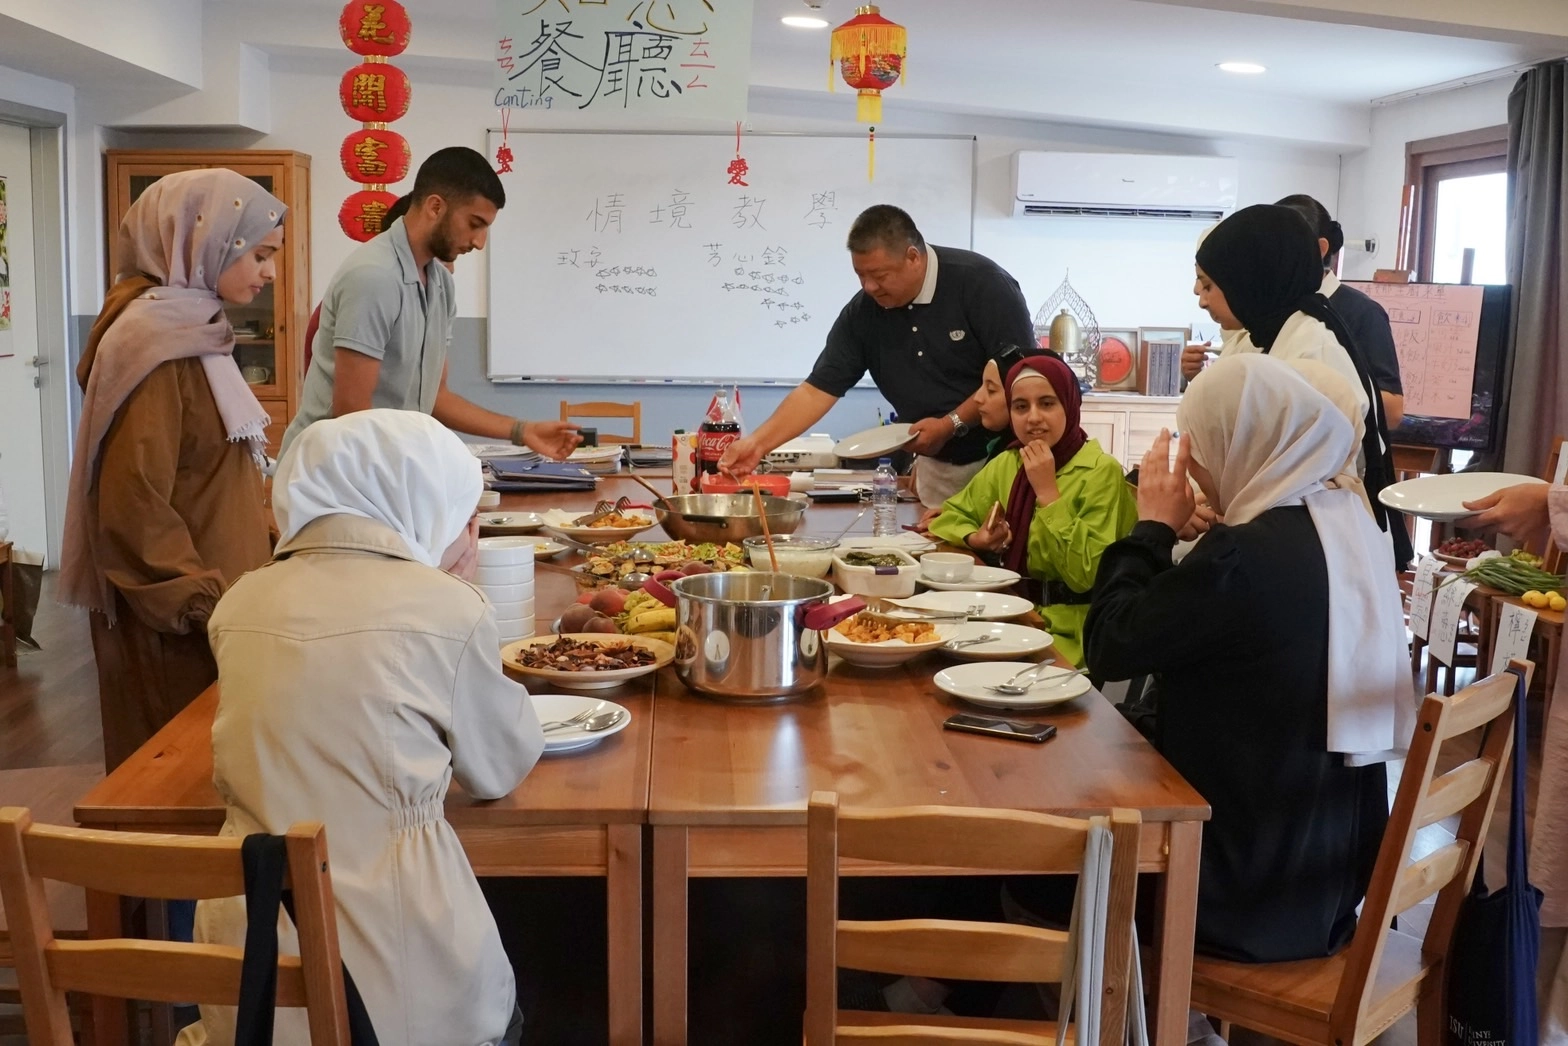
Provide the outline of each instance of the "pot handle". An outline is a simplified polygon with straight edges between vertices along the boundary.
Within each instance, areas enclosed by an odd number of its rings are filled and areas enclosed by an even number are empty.
[[[683,522],[716,525],[727,528],[729,523],[729,517],[681,513],[678,518]]]
[[[643,591],[657,599],[666,606],[672,608],[677,606],[677,599],[673,592],[663,583],[654,579],[650,579],[641,586]]]
[[[832,603],[817,604],[808,609],[803,620],[804,627],[811,630],[824,631],[832,628],[838,624],[865,609],[867,604],[858,595]]]

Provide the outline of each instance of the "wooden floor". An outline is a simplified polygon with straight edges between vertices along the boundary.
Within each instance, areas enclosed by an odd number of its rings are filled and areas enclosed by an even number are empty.
[[[42,649],[19,648],[17,668],[0,667],[0,790],[5,780],[4,770],[102,763],[102,743],[96,674],[85,612],[60,606],[54,599],[56,574],[46,575],[34,633]],[[1506,793],[1496,813],[1487,846],[1489,881],[1502,882],[1508,818]],[[1531,742],[1527,770],[1531,797],[1536,792],[1540,761],[1540,703],[1532,701],[1530,725]],[[1444,767],[1455,765],[1478,750],[1479,736],[1454,739],[1444,753]],[[1414,1017],[1402,1021],[1378,1040],[1384,1046],[1415,1046]],[[1421,906],[1400,919],[1407,932],[1423,933],[1429,908]],[[1441,825],[1428,829],[1430,848],[1442,844]],[[23,1046],[24,1038],[0,1035],[0,1046]],[[28,801],[26,796],[9,796],[0,791],[0,805]],[[1249,1046],[1261,1040],[1248,1034],[1244,1040]],[[1460,684],[1469,681],[1461,672]]]

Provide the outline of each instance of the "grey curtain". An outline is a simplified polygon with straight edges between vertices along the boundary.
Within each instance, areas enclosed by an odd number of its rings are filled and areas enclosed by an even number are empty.
[[[1559,60],[1534,67],[1522,75],[1509,97],[1507,276],[1511,285],[1510,364],[1505,382],[1503,468],[1516,474],[1541,475],[1554,434],[1568,434],[1568,368],[1565,364],[1564,314],[1568,304],[1568,209],[1564,206],[1565,173],[1568,169],[1568,63]]]

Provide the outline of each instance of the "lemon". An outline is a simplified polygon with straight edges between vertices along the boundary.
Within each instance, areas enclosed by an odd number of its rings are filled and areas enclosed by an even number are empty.
[[[1535,590],[1531,590],[1524,593],[1521,598],[1522,601],[1526,606],[1535,608],[1547,606],[1547,597],[1542,593]]]
[[[1560,612],[1568,608],[1568,599],[1558,592],[1553,592],[1548,595],[1548,605],[1551,610]]]

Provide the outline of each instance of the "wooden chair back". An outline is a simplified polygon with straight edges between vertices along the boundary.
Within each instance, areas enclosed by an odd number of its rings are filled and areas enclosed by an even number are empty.
[[[1027,926],[935,919],[847,921],[838,917],[840,862],[846,858],[930,869],[1028,873],[1081,867],[1090,821],[1023,812],[946,807],[840,810],[837,793],[815,792],[808,807],[807,902],[807,1004],[804,1041],[809,1046],[873,1039],[883,1046],[979,1042],[1037,1043],[1036,1036],[999,1034],[978,1038],[975,1029],[931,1026],[874,1029],[842,1026],[837,998],[837,968],[946,979],[1039,983],[1060,981],[1068,943],[1067,932]],[[1116,809],[1109,816],[1113,847],[1101,1022],[1102,1041],[1122,1044],[1126,1026],[1140,823],[1138,811]]]
[[[1352,943],[1347,952],[1343,975],[1330,1018],[1330,1040],[1350,1046],[1366,1042],[1417,1003],[1406,982],[1382,993],[1377,992],[1378,973],[1391,920],[1436,893],[1437,897],[1421,949],[1425,963],[1439,971],[1450,947],[1460,906],[1472,883],[1514,744],[1513,716],[1525,712],[1514,704],[1516,675],[1505,672],[1472,683],[1450,698],[1430,693],[1424,700]],[[1442,742],[1485,726],[1485,739],[1479,754],[1438,777],[1435,772]],[[1456,815],[1460,818],[1453,840],[1417,861],[1410,860],[1418,830]],[[1511,666],[1524,674],[1527,689],[1533,665],[1517,660]]]
[[[595,401],[572,404],[563,399],[560,403],[560,420],[623,418],[631,420],[631,432],[629,436],[599,433],[597,441],[601,444],[640,444],[641,402],[623,403],[608,401]]]
[[[34,824],[27,808],[0,808],[0,887],[9,920],[30,1043],[40,1046],[70,1046],[73,1042],[65,994],[68,990],[127,999],[235,1006],[239,996],[243,949],[216,945],[125,939],[59,940],[51,930],[44,881],[63,881],[104,893],[158,899],[211,899],[245,894],[240,839],[98,831]],[[334,906],[323,825],[301,822],[287,832],[288,881],[293,890],[301,955],[279,955],[276,1004],[307,1009],[312,1046],[346,1046],[350,1041]]]

